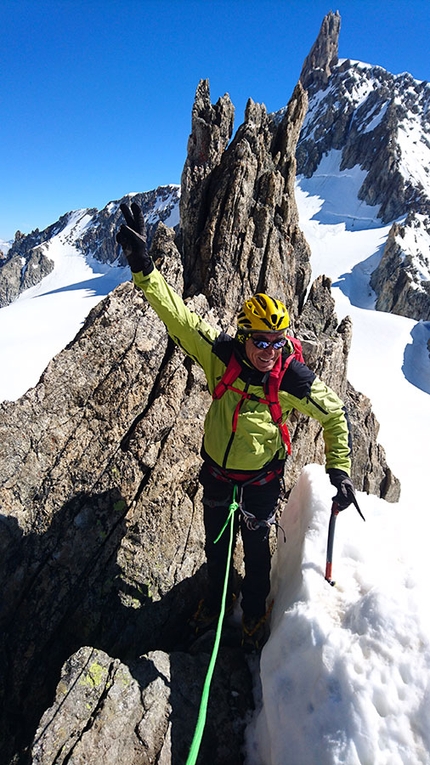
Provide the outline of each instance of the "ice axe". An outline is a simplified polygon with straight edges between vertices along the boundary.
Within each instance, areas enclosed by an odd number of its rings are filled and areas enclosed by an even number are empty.
[[[332,578],[332,565],[333,549],[336,520],[341,508],[339,506],[337,502],[333,501],[331,511],[328,534],[326,564],[325,575],[325,579],[331,586],[335,586],[335,582]],[[365,520],[365,519],[358,505],[356,498],[353,496],[352,501],[362,519]]]
[[[337,517],[340,511],[337,503],[333,501],[331,511],[328,534],[326,563],[325,576],[326,581],[332,586],[334,586],[335,582],[332,578],[332,562],[334,538],[335,529]]]

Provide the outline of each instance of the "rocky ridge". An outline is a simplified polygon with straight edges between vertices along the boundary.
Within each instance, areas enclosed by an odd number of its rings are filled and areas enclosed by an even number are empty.
[[[43,765],[90,761],[95,765],[128,761],[132,764],[184,762],[191,741],[208,658],[207,652],[189,653],[183,627],[195,607],[205,580],[203,534],[198,477],[203,419],[210,399],[201,372],[175,349],[141,293],[126,282],[93,309],[80,333],[48,366],[37,385],[17,402],[0,405],[0,537],[3,590],[0,663],[0,761]],[[159,223],[152,239],[151,254],[168,280],[206,320],[228,331],[243,299],[258,288],[283,298],[291,308],[293,326],[302,339],[307,362],[347,401],[355,437],[354,480],[357,487],[396,501],[400,486],[387,465],[370,402],[347,384],[346,367],[352,328],[348,318],[338,325],[329,280],[322,277],[310,286],[309,248],[299,227],[294,192],[296,143],[307,107],[306,93],[299,82],[281,120],[269,116],[263,106],[249,101],[243,122],[230,142],[233,106],[226,95],[212,107],[207,80],[197,86],[189,148],[182,179],[180,226],[175,230]],[[252,683],[248,667],[239,649],[222,645],[202,748],[202,761],[225,765],[241,762],[246,713],[252,705]],[[291,425],[294,458],[285,473],[290,489],[303,465],[324,460],[320,426],[297,415]],[[102,239],[99,231],[88,246]]]

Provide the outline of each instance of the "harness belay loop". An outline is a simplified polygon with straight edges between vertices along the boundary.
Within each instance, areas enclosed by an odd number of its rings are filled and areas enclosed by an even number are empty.
[[[270,531],[270,528],[273,524],[277,530],[282,532],[284,540],[284,544],[287,541],[285,532],[281,525],[277,522],[275,513],[270,517],[266,519],[257,519],[256,516],[249,512],[244,509],[243,505],[240,506],[240,511],[247,527],[250,531],[254,531],[261,527],[267,527]]]
[[[287,541],[285,532],[276,519],[276,511],[269,518],[259,519],[251,512],[245,510],[243,500],[243,490],[245,486],[253,483],[253,480],[243,483],[240,487],[234,483],[232,501],[213,502],[220,506],[228,504],[228,513],[224,524],[220,532],[214,542],[215,545],[223,534],[236,511],[239,510],[245,524],[250,531],[256,531],[258,528],[265,527],[269,530],[273,524],[279,532],[283,533],[284,543]]]

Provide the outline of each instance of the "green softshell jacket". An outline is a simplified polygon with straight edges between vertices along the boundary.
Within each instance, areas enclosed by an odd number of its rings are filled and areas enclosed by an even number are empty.
[[[277,457],[285,458],[285,448],[278,428],[273,421],[268,406],[249,399],[241,406],[236,433],[232,440],[232,416],[238,400],[238,394],[228,390],[221,398],[212,401],[205,419],[203,449],[210,459],[227,470],[259,471]],[[156,268],[149,275],[133,272],[133,280],[136,286],[142,289],[148,301],[165,325],[170,336],[177,345],[204,370],[211,395],[227,366],[213,351],[214,345],[220,333],[195,313],[190,311],[179,296],[167,283],[161,273]],[[311,375],[307,395],[298,397],[280,388],[279,398],[285,421],[293,409],[314,418],[322,425],[325,444],[326,469],[333,468],[341,469],[350,475],[350,440],[348,422],[343,404],[336,394],[300,362],[294,363]],[[235,387],[246,390],[260,398],[265,396],[262,386],[249,384],[238,378],[235,382]]]

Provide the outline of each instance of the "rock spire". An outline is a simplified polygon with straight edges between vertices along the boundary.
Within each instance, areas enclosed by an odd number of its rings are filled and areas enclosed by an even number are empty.
[[[305,89],[308,89],[311,84],[315,87],[322,88],[326,86],[332,70],[334,66],[338,63],[338,44],[341,22],[340,13],[337,11],[328,13],[323,20],[318,36],[316,40],[304,62],[300,76],[300,81]]]

